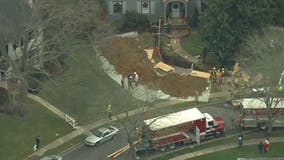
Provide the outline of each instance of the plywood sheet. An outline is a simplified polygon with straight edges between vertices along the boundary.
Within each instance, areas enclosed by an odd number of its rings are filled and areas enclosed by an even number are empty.
[[[210,73],[200,71],[192,70],[190,74],[192,76],[194,76],[204,78],[209,79],[211,75]]]
[[[166,72],[169,72],[174,70],[174,68],[169,65],[166,64],[162,62],[158,62],[155,66],[155,68],[158,68]]]

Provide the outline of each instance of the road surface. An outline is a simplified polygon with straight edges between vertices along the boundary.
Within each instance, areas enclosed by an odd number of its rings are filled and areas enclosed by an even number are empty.
[[[94,147],[88,147],[84,145],[82,145],[70,152],[65,154],[62,159],[71,160],[110,160],[107,156],[127,144],[127,137],[125,136],[125,132],[120,127],[120,131],[118,135],[112,140],[98,146]],[[225,120],[226,128],[227,133],[229,133],[228,131],[234,130],[237,126],[239,121],[239,110],[235,109],[230,106],[225,106],[222,104],[218,104],[218,105],[202,107],[200,108],[201,112],[207,112],[209,113],[213,116],[220,116]],[[130,155],[130,153],[125,153],[118,157],[113,159],[114,160],[131,160]]]

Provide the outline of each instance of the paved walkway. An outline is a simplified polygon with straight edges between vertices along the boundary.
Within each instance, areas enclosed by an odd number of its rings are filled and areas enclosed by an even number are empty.
[[[68,122],[73,128],[75,128],[77,124],[76,120],[60,110],[56,107],[47,101],[38,96],[32,94],[28,94],[27,97],[39,103],[52,112],[58,116],[63,119],[67,122],[66,120],[67,120],[66,118],[68,117]],[[70,121],[71,119],[74,123],[75,124],[69,123]]]
[[[172,38],[171,41],[171,45],[174,51],[175,49],[176,53],[188,61],[195,64],[199,62],[199,59],[195,57],[192,56],[184,50],[181,46],[180,38]]]
[[[47,101],[38,96],[32,94],[28,94],[27,97],[39,103],[55,114],[63,119],[65,119],[65,113],[60,110],[53,105]]]
[[[228,143],[228,144],[216,146],[208,148],[207,148],[190,153],[188,153],[178,156],[174,158],[168,159],[171,160],[187,160],[194,157],[203,155],[215,152],[221,151],[238,147],[236,143]],[[260,139],[261,138],[258,138],[254,139],[244,140],[244,144],[245,146],[250,145],[257,145],[259,143]],[[271,137],[270,140],[271,143],[282,142],[284,142],[284,137]],[[257,150],[257,147],[256,148]]]

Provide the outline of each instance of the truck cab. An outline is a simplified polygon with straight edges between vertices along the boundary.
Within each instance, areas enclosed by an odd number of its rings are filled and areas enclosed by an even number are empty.
[[[225,125],[224,120],[220,117],[213,117],[208,113],[204,113],[204,115],[206,119],[206,138],[213,137],[218,137],[224,134],[225,129]]]

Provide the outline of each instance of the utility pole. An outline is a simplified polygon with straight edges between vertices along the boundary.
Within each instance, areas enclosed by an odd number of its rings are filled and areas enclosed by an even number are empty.
[[[162,60],[161,53],[161,47],[160,49],[161,43],[160,45],[161,41],[161,18],[159,18],[158,34],[158,41],[157,46],[157,50],[160,60]]]
[[[160,44],[161,32],[161,18],[159,18],[159,22],[158,33],[158,48],[160,48]]]

